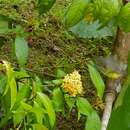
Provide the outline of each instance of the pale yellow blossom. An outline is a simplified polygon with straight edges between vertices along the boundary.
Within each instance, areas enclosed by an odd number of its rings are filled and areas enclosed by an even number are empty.
[[[81,76],[78,72],[78,71],[75,70],[73,73],[69,74],[66,75],[63,80],[63,85],[62,85],[65,91],[69,93],[70,95],[74,97],[79,94],[81,95],[83,93],[83,89],[82,85]]]

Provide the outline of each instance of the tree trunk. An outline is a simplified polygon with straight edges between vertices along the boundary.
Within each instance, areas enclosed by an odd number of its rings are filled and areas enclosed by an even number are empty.
[[[130,33],[126,33],[119,29],[118,28],[116,40],[114,45],[113,54],[116,55],[117,55],[119,62],[123,64],[127,64],[128,54],[130,50]]]
[[[113,80],[115,79],[107,79],[106,85],[107,87],[107,91],[105,99],[105,107],[102,119],[102,129],[100,130],[107,130],[108,123],[111,115],[112,107],[114,101],[117,95],[117,90],[121,85],[121,83],[123,76],[121,78],[117,79]],[[117,61],[118,59],[119,64],[126,65],[127,65],[128,56],[130,49],[130,33],[126,33],[124,32],[120,29],[118,29],[116,39],[114,43],[113,49],[113,53],[112,54],[117,56]]]

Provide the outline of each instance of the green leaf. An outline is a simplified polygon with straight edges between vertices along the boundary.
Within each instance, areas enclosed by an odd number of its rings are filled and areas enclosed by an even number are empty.
[[[124,81],[124,83],[121,89],[121,91],[117,98],[117,99],[114,105],[114,110],[121,106],[123,102],[124,97],[127,91],[128,87],[130,87],[130,76],[128,76]]]
[[[5,61],[3,61],[4,65],[6,68],[7,82],[6,87],[4,93],[5,96],[10,88],[11,98],[11,105],[10,109],[12,109],[16,101],[17,93],[17,87],[15,79],[14,74],[13,68],[11,67],[10,63],[9,63]]]
[[[84,39],[89,38],[101,38],[109,36],[113,36],[113,32],[112,28],[106,26],[106,27],[101,28],[102,25],[99,23],[99,20],[95,21],[92,23],[88,24],[85,20],[81,20],[79,23],[74,26],[70,28],[69,27],[69,31],[70,31],[77,36],[81,38],[86,38]]]
[[[21,66],[25,65],[27,61],[28,55],[28,46],[26,40],[25,41],[24,37],[18,35],[17,37],[16,35],[15,44],[15,53],[18,61]]]
[[[73,0],[72,4],[71,4],[66,13],[65,18],[65,23],[66,27],[71,27],[78,23],[79,21],[83,19],[87,8],[88,4],[90,1],[91,0]]]
[[[44,126],[45,125],[39,124],[33,124],[33,130],[50,130]]]
[[[38,0],[38,4],[39,14],[41,15],[48,12],[52,7],[56,0]]]
[[[130,83],[129,85],[123,99],[122,105],[112,112],[112,114],[109,122],[108,129],[106,130],[130,130],[130,99],[129,101],[130,97]]]
[[[21,106],[22,106],[24,110],[29,111],[31,111],[32,110],[32,106],[31,105],[26,103],[22,101],[21,102]]]
[[[76,104],[78,109],[78,111],[81,115],[82,114],[86,116],[89,116],[93,111],[93,109],[90,104],[85,98],[79,97],[78,96]]]
[[[129,32],[130,30],[130,3],[127,4],[121,8],[120,12],[119,13],[117,21],[118,21],[118,24],[120,27],[121,28],[126,32]]]
[[[43,124],[43,119],[45,115],[43,115],[47,112],[36,102],[34,102],[34,105],[31,111],[34,113],[35,113],[36,118],[38,123],[41,124]]]
[[[14,76],[14,72],[10,64],[11,63],[9,63],[5,61],[3,61],[4,65],[6,69],[7,81],[6,87],[4,93],[4,95],[7,93],[10,86],[10,83],[12,79]]]
[[[20,123],[22,122],[26,114],[26,113],[22,107],[23,106],[20,106],[16,109],[18,110],[13,111],[13,119],[14,127],[15,127]]]
[[[63,78],[66,74],[63,70],[59,69],[57,69],[56,74],[56,78]]]
[[[3,95],[3,93],[4,93],[7,81],[7,77],[6,76],[0,75],[0,94]]]
[[[99,117],[97,113],[95,112],[97,111],[93,111],[88,117],[86,122],[85,129],[86,130],[101,130],[101,122]]]
[[[75,99],[69,95],[67,94],[64,95],[65,101],[69,109],[70,112],[75,105]]]
[[[91,61],[89,65],[88,63],[88,68],[90,75],[91,79],[97,90],[97,93],[100,98],[102,98],[104,93],[105,85],[103,79],[102,79],[100,74],[94,66],[95,65],[91,65],[93,64]]]
[[[41,81],[39,77],[38,78],[36,75],[34,84],[35,86],[36,92],[42,92],[42,86],[43,86]]]
[[[7,33],[9,29],[8,26],[9,18],[5,16],[0,14],[0,33]]]
[[[52,80],[52,83],[58,86],[59,84],[60,86],[63,82],[63,79],[55,79],[57,80]]]
[[[16,79],[29,78],[30,77],[25,70],[21,68],[21,70],[19,71],[15,71],[15,77]]]
[[[95,10],[94,8],[94,13],[95,19],[99,19],[100,21],[103,25],[107,25],[115,16],[117,16],[120,10],[122,2],[121,2],[118,0],[108,0],[110,1],[106,0],[95,0],[94,2]]]
[[[56,112],[63,112],[64,110],[64,99],[63,94],[60,88],[55,88],[53,91],[52,95],[53,94],[52,100],[54,105],[54,107]]]
[[[45,108],[45,110],[46,110],[48,115],[51,128],[53,128],[55,124],[56,118],[55,112],[51,101],[48,96],[43,93],[40,93],[40,91],[37,95],[41,102]]]
[[[14,78],[10,81],[10,85],[11,97],[11,109],[12,109],[16,101],[17,95],[17,87],[15,79]]]
[[[22,85],[24,84],[20,85],[19,83],[19,90],[17,94],[17,97],[15,106],[17,109],[17,106],[19,106],[21,101],[29,97],[31,93],[30,86],[26,84]]]

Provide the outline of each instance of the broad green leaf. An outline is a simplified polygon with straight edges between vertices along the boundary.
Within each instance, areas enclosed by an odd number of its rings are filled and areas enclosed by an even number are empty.
[[[27,61],[28,55],[28,46],[26,40],[25,41],[24,37],[18,35],[17,37],[16,35],[15,44],[15,53],[18,61],[21,66],[25,65]]]
[[[65,101],[69,109],[70,112],[75,105],[75,99],[69,95],[67,94],[64,95]]]
[[[52,100],[54,105],[55,111],[59,112],[63,112],[64,110],[64,99],[63,94],[60,88],[56,88],[54,89],[52,94],[53,94]]]
[[[48,115],[51,128],[53,128],[55,124],[56,118],[55,112],[51,101],[48,96],[43,93],[38,93],[37,95],[41,102],[45,108],[45,110],[46,110]]]
[[[38,4],[39,14],[41,15],[48,12],[52,7],[56,0],[38,0]]]
[[[35,84],[36,92],[42,92],[42,86],[43,86],[41,81],[39,77],[36,76],[35,79],[34,86]]]
[[[92,23],[88,24],[85,20],[81,20],[79,23],[74,26],[70,28],[69,27],[69,31],[70,31],[75,35],[81,38],[86,38],[84,39],[89,38],[101,38],[109,36],[113,36],[113,32],[114,33],[112,29],[112,28],[106,26],[106,27],[101,28],[102,25],[99,23],[99,20],[95,21]]]
[[[118,16],[117,21],[118,19],[118,24],[120,27],[121,28],[126,32],[129,32],[130,30],[130,3],[127,4],[121,8],[121,9]]]
[[[24,110],[29,111],[31,111],[32,110],[32,106],[31,105],[26,103],[22,101],[21,102],[21,106],[22,106]]]
[[[17,109],[18,110],[13,111],[13,121],[15,128],[16,126],[17,125],[22,122],[26,114],[26,113],[22,107],[23,106],[19,106]]]
[[[7,33],[9,29],[8,26],[8,22],[10,19],[6,16],[0,14],[0,33]]]
[[[63,79],[55,79],[57,80],[52,80],[52,83],[56,85],[61,85],[63,83]]]
[[[85,130],[101,130],[101,122],[99,117],[97,113],[95,112],[97,111],[93,111],[88,117],[85,125]]]
[[[16,102],[14,107],[18,107],[19,106],[21,101],[29,97],[31,93],[30,86],[26,84],[24,85],[22,84],[21,86],[19,83],[19,90],[17,94],[17,97]]]
[[[66,74],[63,70],[59,69],[57,69],[56,74],[56,78],[63,78]]]
[[[15,71],[15,77],[16,79],[29,78],[30,77],[24,69],[19,70],[21,71]]]
[[[90,1],[91,0],[73,0],[72,3],[68,9],[65,16],[65,23],[66,27],[71,27],[78,23],[79,21],[83,19],[87,8],[88,4]]]
[[[38,123],[41,124],[43,124],[43,119],[45,115],[43,115],[47,112],[36,102],[34,102],[34,105],[31,111],[31,112],[35,113],[36,118]]]
[[[106,0],[95,0],[94,3],[95,6],[94,15],[96,18],[97,20],[98,18],[103,25],[107,25],[112,19],[113,18],[118,15],[119,12],[121,7],[121,2],[118,0],[108,0],[110,1]]]
[[[93,112],[93,108],[92,108],[90,103],[84,98],[80,97],[78,97],[77,100],[76,104],[78,109],[78,111],[81,115],[82,114],[86,116],[88,116]]]
[[[7,33],[9,31],[8,26],[8,21],[0,21],[0,33]]]
[[[105,85],[103,79],[102,79],[100,74],[94,66],[92,63],[91,65],[92,61],[89,65],[88,63],[88,68],[90,75],[91,79],[97,90],[97,93],[100,98],[102,98],[104,93]]]
[[[10,81],[10,85],[11,97],[11,109],[12,109],[16,101],[17,95],[17,87],[15,79],[14,78]]]
[[[123,99],[122,105],[120,106],[115,110],[113,110],[110,121],[109,120],[109,125],[107,130],[130,130],[130,99],[129,101],[130,97],[130,83],[129,85]]]
[[[50,130],[44,126],[45,125],[39,124],[34,124],[33,126],[33,130]]]

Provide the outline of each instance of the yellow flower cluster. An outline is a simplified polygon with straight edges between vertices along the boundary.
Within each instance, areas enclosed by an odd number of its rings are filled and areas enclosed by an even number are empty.
[[[78,71],[75,70],[73,73],[69,74],[68,74],[65,76],[63,82],[64,80],[63,85],[63,87],[65,91],[69,93],[70,95],[74,97],[78,94],[82,94],[83,93],[83,89],[81,80],[81,76],[78,72]]]

